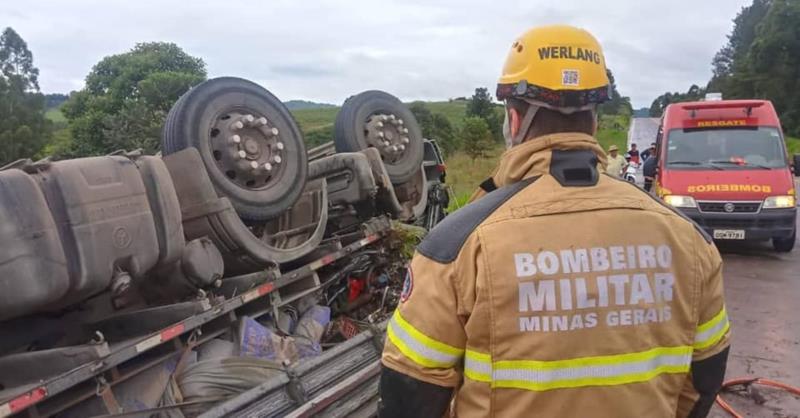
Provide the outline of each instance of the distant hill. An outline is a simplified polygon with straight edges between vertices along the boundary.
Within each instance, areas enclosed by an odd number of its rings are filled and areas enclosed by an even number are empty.
[[[323,103],[319,103],[310,101],[302,100],[291,100],[284,102],[284,103],[289,110],[308,109],[332,108],[337,106],[331,104]]]
[[[638,117],[636,118],[643,117],[650,117],[649,114],[649,108],[642,108],[638,109],[635,109],[633,113],[633,117]]]
[[[52,93],[50,94],[45,94],[46,105],[46,109],[51,109],[59,107],[62,104],[68,99],[68,95],[64,94],[56,93]]]

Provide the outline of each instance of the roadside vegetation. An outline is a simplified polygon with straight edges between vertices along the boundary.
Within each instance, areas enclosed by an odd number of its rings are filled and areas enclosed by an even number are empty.
[[[747,99],[758,98],[771,100],[780,116],[784,132],[791,137],[800,137],[800,97],[796,94],[800,86],[800,37],[797,29],[800,25],[800,1],[753,0],[752,4],[743,8],[733,21],[733,28],[725,45],[716,53],[711,62],[712,76],[706,86],[693,85],[685,92],[667,92],[655,99],[649,110],[650,116],[659,117],[669,103],[702,99],[706,92],[721,92],[724,99]],[[796,150],[796,145],[789,139],[788,144]]]

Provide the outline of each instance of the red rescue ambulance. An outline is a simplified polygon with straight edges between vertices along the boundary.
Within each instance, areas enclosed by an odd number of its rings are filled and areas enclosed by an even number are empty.
[[[789,158],[779,120],[771,102],[763,100],[716,100],[670,104],[665,110],[657,138],[658,173],[656,183],[656,194],[667,203],[677,208],[703,228],[716,240],[772,240],[775,251],[784,252],[792,251],[796,238],[796,193],[792,175],[792,165],[797,175],[800,170],[800,156],[795,155],[793,165]]]

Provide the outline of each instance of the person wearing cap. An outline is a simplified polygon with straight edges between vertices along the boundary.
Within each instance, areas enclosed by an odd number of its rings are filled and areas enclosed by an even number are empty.
[[[397,308],[388,324],[380,378],[380,417],[440,417],[446,414],[461,417],[706,417],[721,385],[726,364],[730,328],[723,298],[721,259],[711,239],[693,223],[633,185],[605,174],[608,157],[595,138],[598,104],[608,99],[608,80],[601,46],[591,34],[575,27],[558,25],[533,28],[512,42],[496,94],[505,106],[504,136],[508,147],[492,176],[481,184],[469,204],[450,215],[424,237],[409,265]],[[632,224],[638,225],[636,234],[625,234]]]
[[[619,154],[619,148],[615,145],[611,145],[608,149],[608,160],[605,172],[609,175],[620,178],[627,167],[628,163],[625,157]]]

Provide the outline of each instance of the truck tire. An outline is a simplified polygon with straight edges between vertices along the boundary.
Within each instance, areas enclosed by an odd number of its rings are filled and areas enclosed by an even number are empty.
[[[356,152],[372,147],[378,149],[392,183],[399,184],[410,180],[421,167],[424,151],[421,130],[413,114],[399,99],[383,91],[370,90],[351,97],[346,100],[338,114],[335,122],[334,141],[337,152]]]
[[[301,133],[291,114],[281,101],[261,86],[243,79],[231,77],[220,77],[203,82],[185,93],[173,106],[166,119],[162,139],[162,152],[167,155],[192,147],[198,150],[217,193],[229,199],[240,217],[247,220],[258,221],[272,219],[292,206],[301,194],[307,179],[308,166],[306,149]]]
[[[792,251],[795,245],[796,237],[796,229],[790,238],[773,238],[772,243],[773,241],[773,248],[778,252],[784,253]]]

